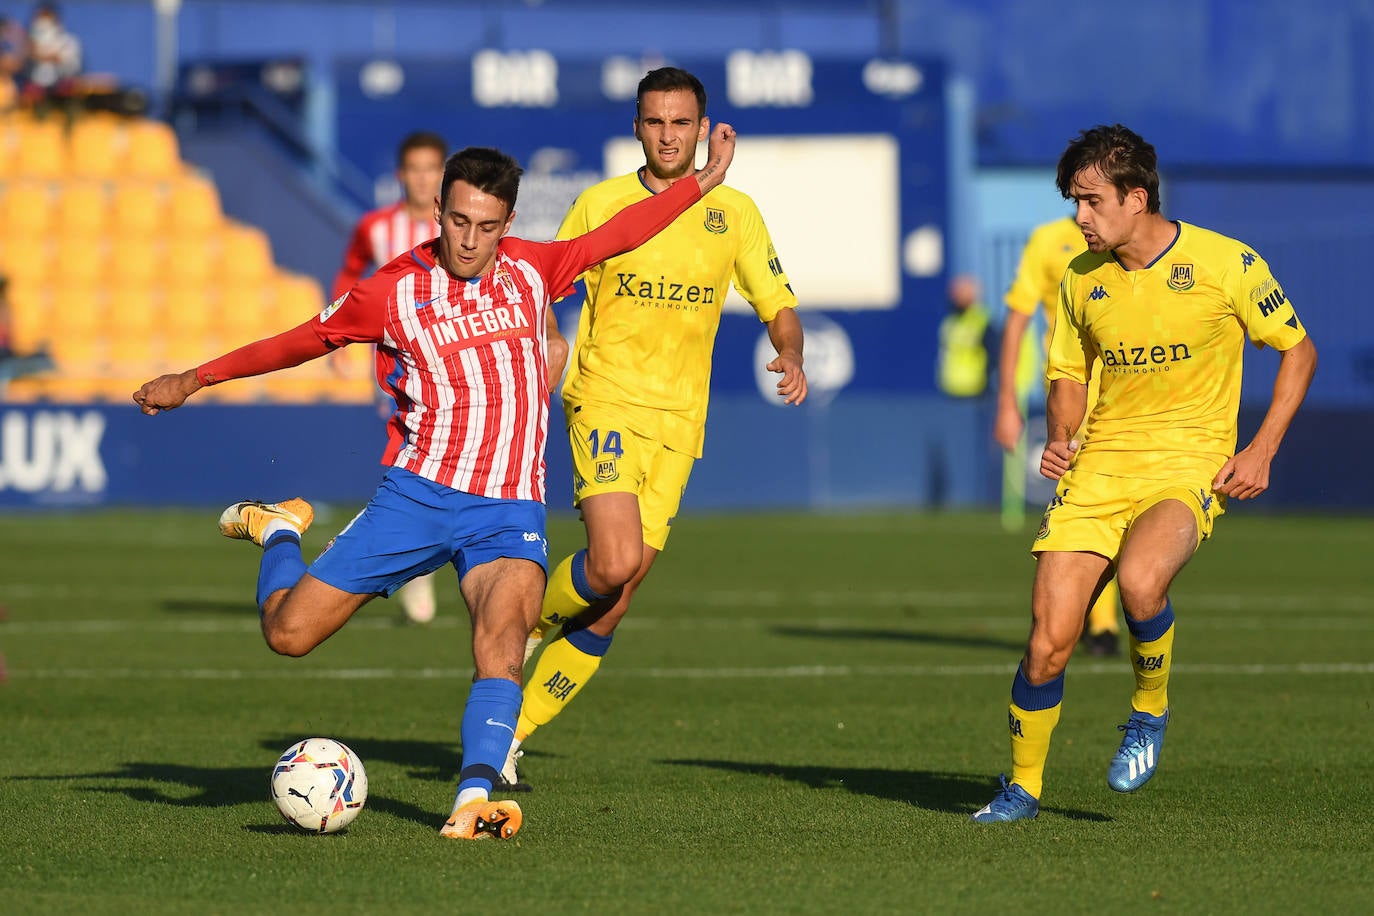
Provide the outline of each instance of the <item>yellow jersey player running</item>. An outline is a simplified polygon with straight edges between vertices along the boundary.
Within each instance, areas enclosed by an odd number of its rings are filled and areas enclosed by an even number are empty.
[[[526,686],[516,734],[502,775],[507,784],[521,789],[515,764],[523,741],[562,712],[597,670],[636,591],[664,547],[694,462],[702,454],[713,344],[731,280],[764,323],[778,355],[766,368],[782,374],[776,390],[787,404],[800,404],[807,395],[801,324],[795,312],[796,301],[758,209],[747,195],[721,185],[681,216],[655,240],[628,256],[612,259],[585,274],[586,296],[563,394],[574,468],[574,497],[587,531],[587,547],[562,560],[550,574],[540,621],[528,640],[527,657],[558,624],[562,635],[545,647]],[[628,205],[660,192],[694,169],[697,145],[709,134],[704,85],[688,71],[667,67],[651,71],[639,82],[634,132],[643,147],[646,164],[635,172],[598,183],[579,196],[561,226],[558,238],[572,237],[602,224]]]
[[[1065,668],[1090,603],[1113,573],[1118,581],[1129,634],[1135,684],[1123,738],[1108,766],[1107,785],[1118,792],[1136,791],[1157,771],[1170,712],[1166,688],[1173,660],[1174,612],[1168,593],[1171,582],[1211,531],[1228,498],[1250,499],[1267,490],[1272,460],[1311,383],[1317,351],[1266,263],[1246,244],[1160,214],[1156,150],[1133,132],[1119,125],[1091,128],[1072,141],[1058,163],[1057,187],[1076,207],[1076,220],[1089,249],[1072,261],[1061,283],[1059,316],[1048,354],[1048,441],[1041,459],[1041,473],[1059,482],[1032,547],[1037,563],[1032,592],[1032,623],[1027,648],[1013,680],[1009,716],[1013,778],[971,819],[984,824],[1036,817],[1051,734],[1059,719]],[[1270,407],[1250,444],[1235,452],[1243,351],[1246,340],[1281,351]],[[1089,380],[1101,378],[1100,394],[1080,438]]]
[[[1022,253],[1014,280],[1005,297],[1008,312],[1002,333],[994,438],[1009,454],[1023,449],[1024,416],[1018,391],[1018,364],[1025,332],[1039,307],[1043,306],[1047,324],[1045,339],[1047,349],[1055,324],[1060,282],[1072,258],[1085,250],[1083,235],[1073,217],[1068,216],[1036,227],[1031,233]],[[1082,638],[1090,653],[1097,656],[1119,656],[1118,591],[1114,579],[1106,584],[1088,614]],[[1087,412],[1091,412],[1098,393],[1098,376],[1089,381]]]

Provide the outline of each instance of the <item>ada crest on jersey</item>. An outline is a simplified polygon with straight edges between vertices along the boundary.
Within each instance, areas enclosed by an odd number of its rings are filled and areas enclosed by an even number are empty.
[[[1167,284],[1171,289],[1181,292],[1192,288],[1194,284],[1193,264],[1173,264]]]
[[[346,292],[324,308],[320,314],[320,322],[325,322],[339,309],[348,297],[349,293]]]
[[[716,234],[722,234],[726,232],[728,228],[726,221],[725,213],[722,209],[708,207],[706,210],[707,215],[704,224],[705,228],[710,232]]]
[[[595,479],[599,483],[605,483],[612,482],[618,479],[618,471],[615,458],[610,458],[597,461]]]

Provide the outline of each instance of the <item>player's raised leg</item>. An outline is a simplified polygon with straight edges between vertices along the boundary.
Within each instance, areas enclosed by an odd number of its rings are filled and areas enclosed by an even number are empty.
[[[359,607],[373,596],[349,593],[320,581],[307,573],[301,550],[301,536],[314,520],[313,507],[303,499],[296,498],[274,504],[252,501],[235,503],[224,510],[219,519],[219,530],[227,537],[252,541],[263,547],[256,594],[264,637],[270,647],[280,654],[299,656],[307,653],[339,629]]]
[[[435,616],[437,604],[434,573],[427,573],[412,580],[402,587],[397,593],[405,618],[412,623],[425,624],[432,622]]]
[[[472,618],[475,677],[464,711],[461,728],[463,753],[458,790],[451,816],[439,831],[445,837],[459,839],[508,839],[521,828],[523,815],[519,805],[512,800],[491,801],[490,795],[513,738],[521,703],[520,682],[525,638],[537,616],[546,576],[543,565],[524,558],[500,557],[470,568],[463,576],[460,585]]]
[[[1108,785],[1116,791],[1131,792],[1143,786],[1157,772],[1169,717],[1167,686],[1172,663],[1174,612],[1167,593],[1172,580],[1192,556],[1197,547],[1199,523],[1193,508],[1178,499],[1166,499],[1146,509],[1133,523],[1126,538],[1119,563],[1118,576],[1130,640],[1131,658],[1135,684],[1131,699],[1131,713],[1126,723],[1118,727],[1124,734],[1118,750],[1108,765]]]
[[[1045,767],[1053,731],[1058,724],[1064,689],[1064,670],[1080,634],[1086,609],[1109,569],[1108,560],[1096,554],[1083,552],[1046,551],[1039,554],[1032,593],[1032,624],[1026,651],[1013,680],[1008,720],[1012,757],[1012,780],[1006,781],[991,802],[971,817],[977,823],[994,823],[1033,818],[1038,814]]]

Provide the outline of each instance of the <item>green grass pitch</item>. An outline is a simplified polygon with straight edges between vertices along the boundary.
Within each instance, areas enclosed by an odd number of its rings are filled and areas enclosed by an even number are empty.
[[[274,657],[257,634],[253,597],[258,550],[217,536],[214,510],[0,515],[0,644],[9,677],[0,687],[0,909],[9,914],[206,912],[823,913],[1365,912],[1374,901],[1374,576],[1374,521],[1266,515],[1236,506],[1173,587],[1178,626],[1171,696],[1174,716],[1157,778],[1130,797],[1108,791],[1104,773],[1127,712],[1131,677],[1125,661],[1074,658],[1038,821],[987,828],[968,823],[1009,765],[1005,720],[1010,679],[1027,631],[1030,533],[1002,534],[993,515],[685,515],[599,674],[565,715],[528,742],[524,830],[510,843],[457,844],[437,837],[456,783],[459,720],[471,672],[468,623],[451,573],[442,576],[440,617],[428,628],[400,626],[395,602],[375,602],[305,660]],[[269,767],[291,740],[317,734],[344,739],[365,761],[372,789],[366,809],[345,833],[320,838],[289,829],[266,798]],[[344,507],[324,511],[305,541],[311,556],[352,514]],[[581,540],[575,518],[551,521],[551,554],[560,558]]]

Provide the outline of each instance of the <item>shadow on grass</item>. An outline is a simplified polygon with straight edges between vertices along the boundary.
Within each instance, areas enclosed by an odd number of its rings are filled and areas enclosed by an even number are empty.
[[[161,602],[161,610],[172,612],[222,614],[240,616],[254,613],[256,609],[251,594],[247,594],[243,600],[237,601],[179,598],[168,599]]]
[[[933,771],[784,765],[720,760],[679,759],[658,761],[670,765],[700,767],[789,780],[816,789],[843,789],[852,793],[903,802],[927,810],[968,816],[986,804],[996,792],[996,783],[985,776]],[[1074,820],[1107,822],[1113,819],[1101,813],[1050,807],[1041,809]]]
[[[789,625],[770,628],[773,633],[780,636],[820,639],[839,639],[873,641],[900,641],[942,646],[1001,649],[1021,653],[1025,648],[1025,639],[1011,640],[987,636],[926,632],[907,630],[892,630],[824,627],[806,627]]]

